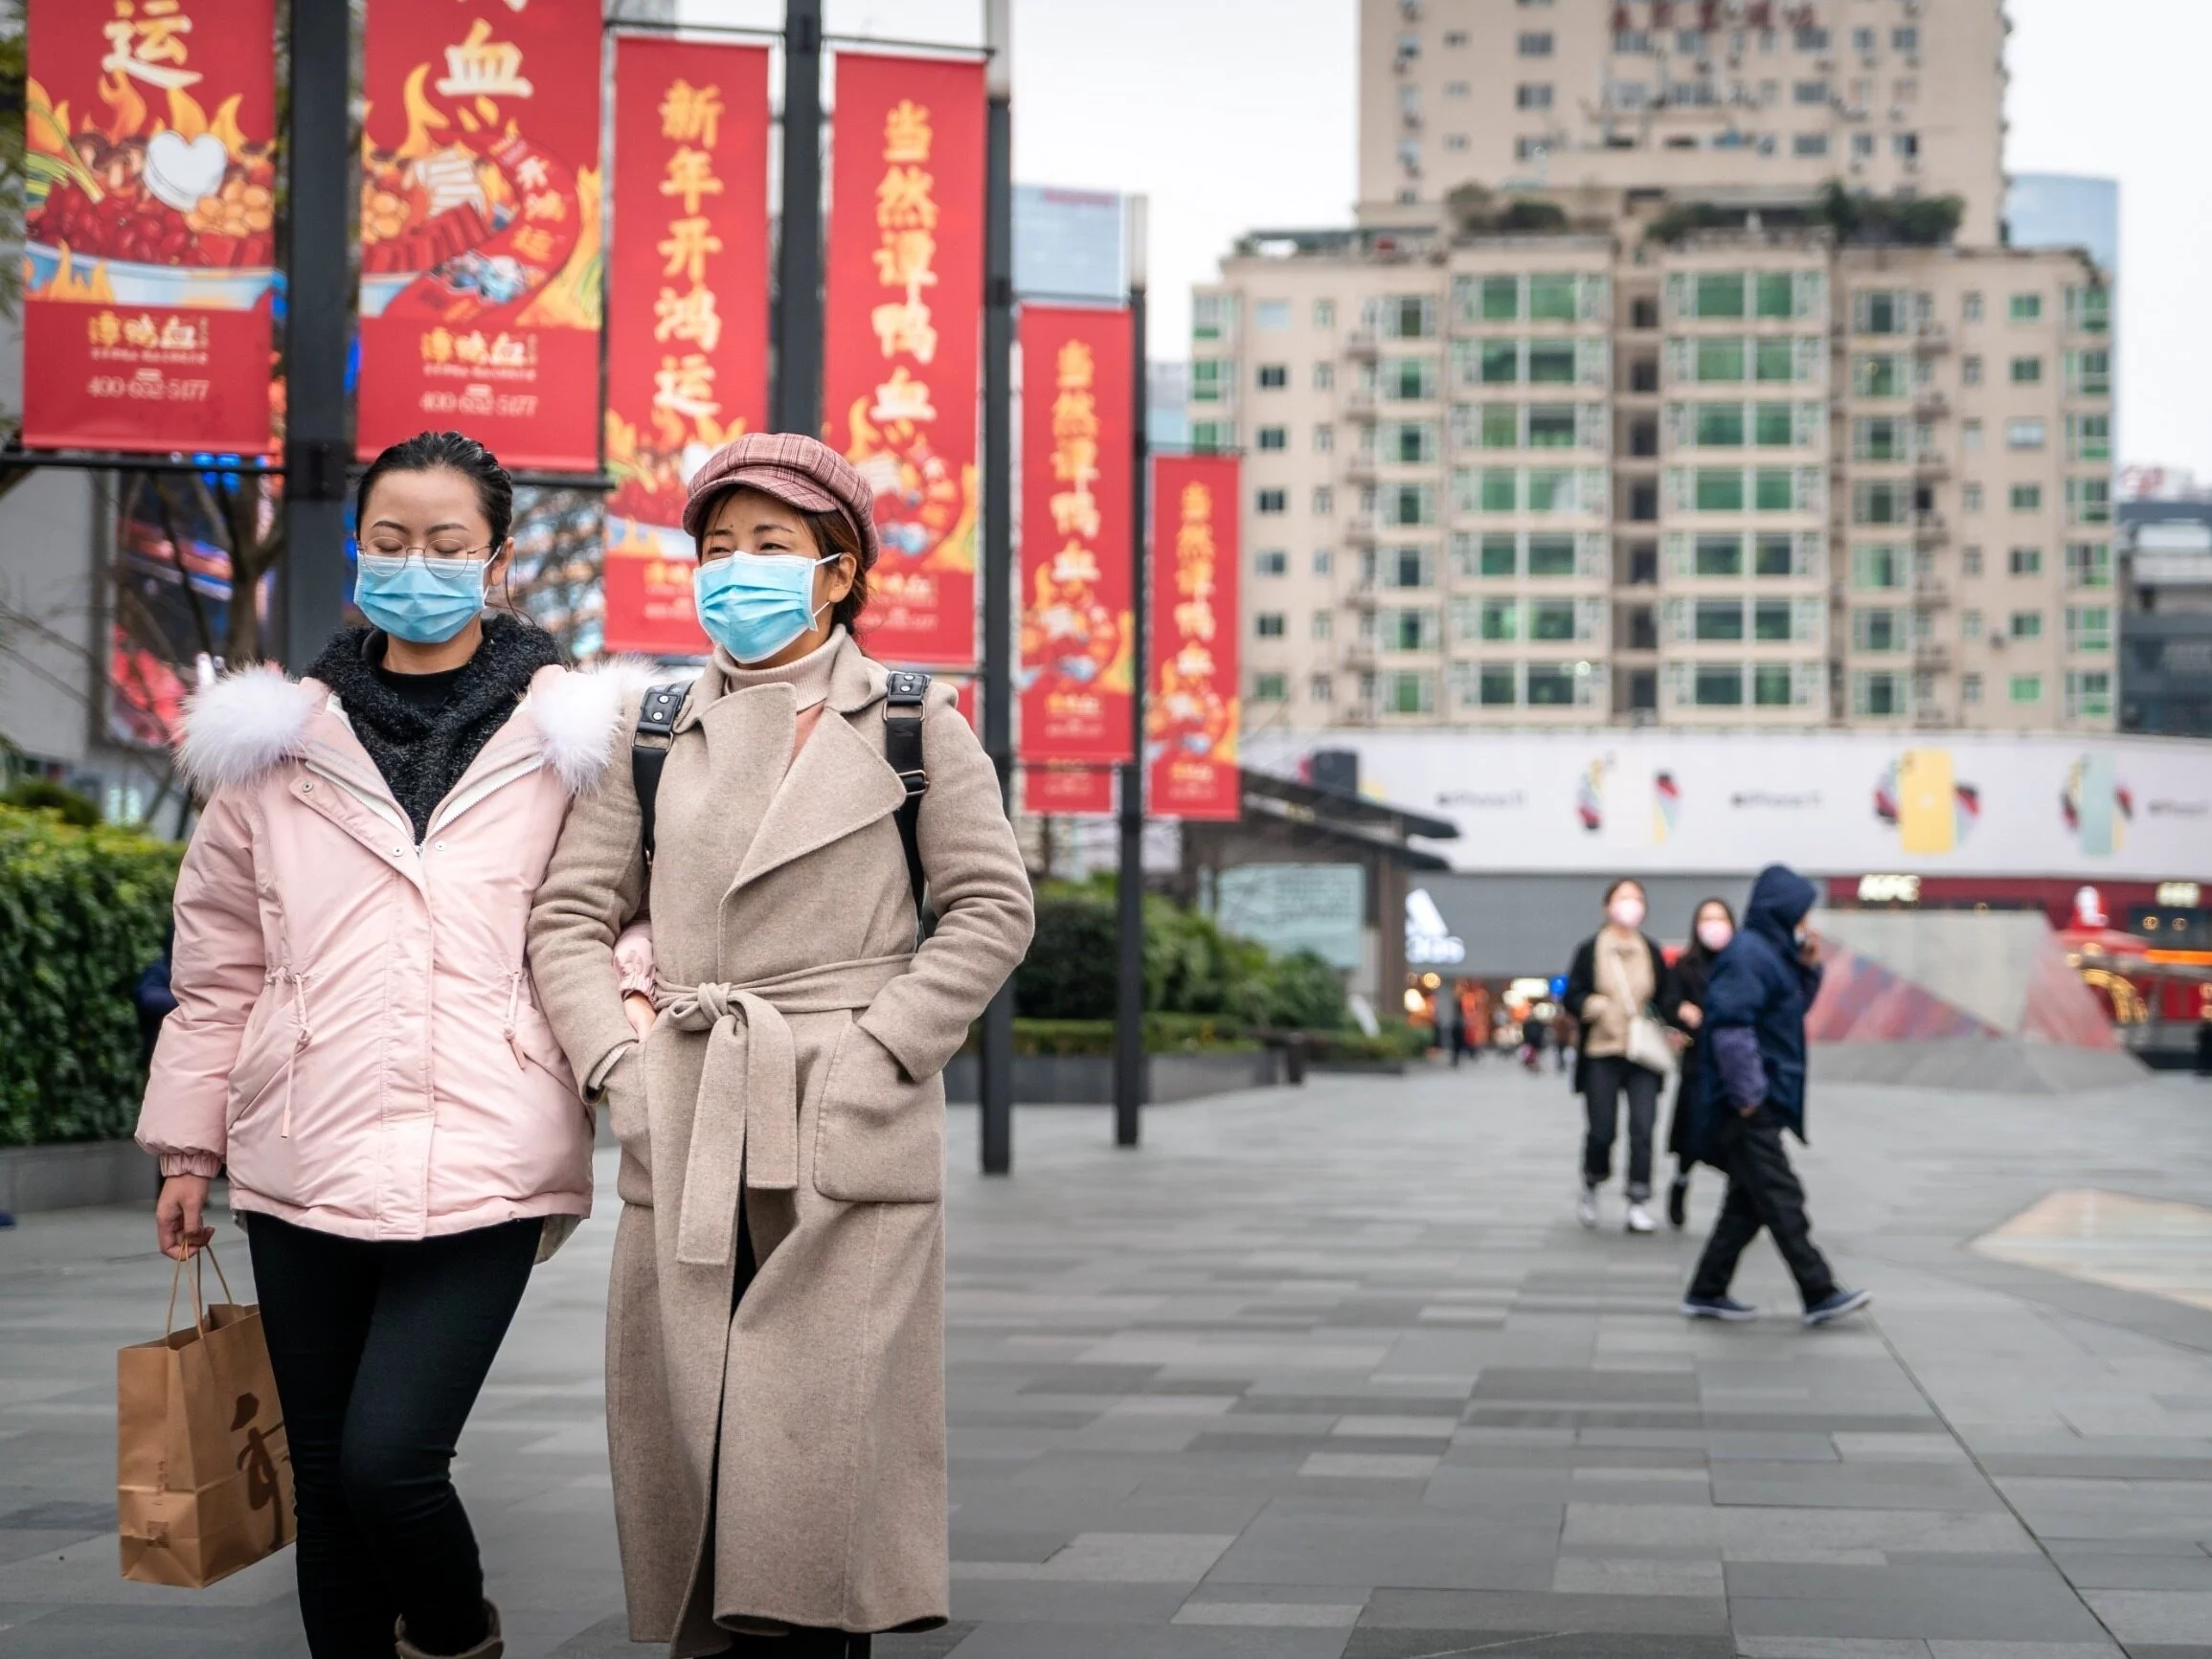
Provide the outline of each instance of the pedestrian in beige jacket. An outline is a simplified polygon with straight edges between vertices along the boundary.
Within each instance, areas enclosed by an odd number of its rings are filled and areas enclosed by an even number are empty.
[[[937,1626],[949,1616],[942,1314],[944,1109],[940,1071],[1028,944],[1032,899],[992,768],[941,684],[926,701],[917,845],[937,924],[922,945],[897,815],[908,790],[886,758],[885,673],[849,637],[878,549],[869,487],[845,460],[804,436],[749,435],[712,457],[694,478],[685,523],[700,549],[697,609],[717,649],[683,702],[658,786],[649,866],[633,779],[620,767],[571,813],[532,915],[530,955],[541,1002],[578,1076],[604,1098],[621,1147],[607,1351],[608,1414],[616,1502],[633,1640],[669,1642],[676,1656],[770,1651],[789,1659],[866,1653],[868,1632]],[[620,999],[610,953],[624,925],[649,909],[659,975],[650,1005]]]

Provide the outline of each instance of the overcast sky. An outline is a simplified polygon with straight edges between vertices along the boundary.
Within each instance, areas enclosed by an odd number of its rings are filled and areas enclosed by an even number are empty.
[[[1356,0],[1014,0],[1015,173],[1022,182],[1143,191],[1151,197],[1154,357],[1182,356],[1190,283],[1208,279],[1234,235],[1252,227],[1346,223],[1355,188]],[[2184,465],[2212,480],[2212,199],[2201,133],[2204,67],[2212,58],[2212,5],[2203,0],[2011,0],[2009,167],[2018,171],[2100,173],[2122,181],[2122,263],[2118,307],[2121,445],[2125,460]],[[982,0],[824,0],[829,32],[978,42]],[[772,26],[781,19],[779,0],[679,0],[684,18]]]

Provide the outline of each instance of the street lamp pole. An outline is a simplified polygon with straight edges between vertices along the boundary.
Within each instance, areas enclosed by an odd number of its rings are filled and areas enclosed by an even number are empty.
[[[1147,198],[1139,194],[1129,199],[1129,289],[1134,358],[1132,506],[1132,759],[1120,768],[1118,813],[1117,961],[1115,1044],[1115,1136],[1117,1146],[1134,1148],[1140,1143],[1141,1110],[1145,1099],[1142,840],[1144,795],[1145,704],[1148,682],[1147,626],[1149,617],[1147,383],[1146,361]]]
[[[290,0],[291,78],[285,329],[286,404],[283,503],[285,544],[282,581],[282,656],[295,670],[313,658],[342,620],[346,583],[344,505],[350,447],[346,372],[352,319],[349,211],[357,194],[352,146],[349,143],[350,8],[325,0]]]
[[[786,0],[785,16],[780,213],[775,338],[775,390],[772,418],[775,430],[820,437],[824,329],[822,227],[822,0]],[[295,5],[311,5],[315,0],[295,0]]]
[[[984,747],[997,772],[1003,802],[1011,817],[1013,772],[1011,639],[1012,541],[1011,430],[1014,322],[1012,242],[1010,0],[985,0],[987,108],[983,411],[982,708]],[[982,1172],[986,1175],[1008,1175],[1012,1159],[1013,987],[1009,978],[987,1004],[982,1022],[979,1078]]]

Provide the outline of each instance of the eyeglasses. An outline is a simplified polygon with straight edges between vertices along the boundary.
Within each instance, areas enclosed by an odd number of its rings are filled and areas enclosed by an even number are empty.
[[[445,586],[465,587],[476,580],[488,563],[491,545],[466,548],[444,544],[407,547],[398,541],[358,544],[359,558],[364,568],[380,569],[387,574],[395,574],[412,559],[418,559],[426,573],[436,582]]]

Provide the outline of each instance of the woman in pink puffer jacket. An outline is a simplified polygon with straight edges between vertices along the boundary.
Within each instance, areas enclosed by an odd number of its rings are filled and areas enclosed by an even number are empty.
[[[531,1270],[590,1210],[593,1118],[535,1000],[524,953],[528,917],[572,796],[598,779],[642,675],[564,670],[547,635],[514,617],[483,614],[486,584],[510,556],[511,482],[481,444],[442,432],[387,449],[360,482],[357,602],[377,627],[342,631],[301,682],[263,667],[230,676],[192,699],[179,765],[207,798],[176,886],[171,1014],[158,1042],[137,1136],[166,1177],[156,1217],[162,1248],[180,1259],[210,1241],[201,1207],[220,1170],[246,1231],[295,1472],[301,1611],[313,1656],[499,1654],[502,1646],[471,1531],[447,1472],[454,1446]],[[632,940],[621,965],[625,986],[650,984],[650,953]]]

